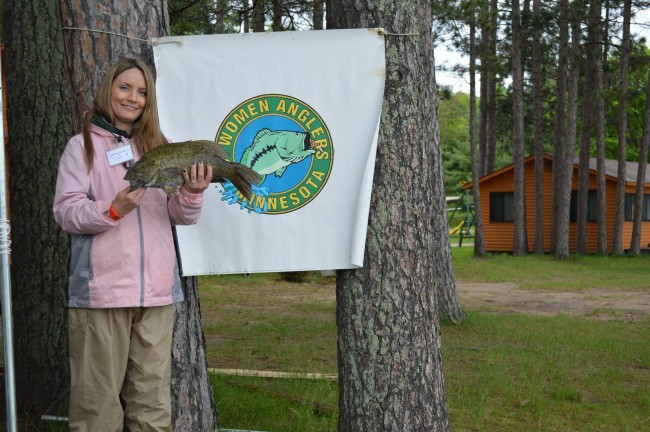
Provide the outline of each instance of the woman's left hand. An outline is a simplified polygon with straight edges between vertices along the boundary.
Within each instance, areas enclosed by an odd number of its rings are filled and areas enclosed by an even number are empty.
[[[208,188],[212,178],[213,172],[211,164],[204,166],[204,162],[192,163],[189,171],[184,169],[183,174],[184,181],[183,188],[188,192],[194,194],[201,193]]]

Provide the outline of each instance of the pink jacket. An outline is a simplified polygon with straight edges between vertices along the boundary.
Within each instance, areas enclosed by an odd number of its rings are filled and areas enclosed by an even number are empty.
[[[118,144],[115,134],[91,124],[91,134],[95,148],[93,170],[88,174],[84,158],[83,136],[79,134],[70,139],[60,160],[53,209],[55,221],[71,236],[71,255],[69,289],[69,307],[101,308],[162,306],[183,300],[171,228],[172,223],[185,225],[197,223],[203,204],[203,194],[189,194],[181,187],[181,194],[169,200],[162,189],[148,188],[138,208],[117,222],[105,214],[116,194],[130,184],[123,179],[127,168],[121,163],[110,168],[106,152],[130,142],[127,138]],[[132,146],[135,160],[139,158],[136,148]]]

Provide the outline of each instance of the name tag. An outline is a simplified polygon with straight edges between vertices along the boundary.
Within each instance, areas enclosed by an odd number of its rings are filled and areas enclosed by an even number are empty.
[[[130,144],[108,151],[107,154],[108,162],[110,167],[129,161],[133,159],[133,154],[132,149]]]

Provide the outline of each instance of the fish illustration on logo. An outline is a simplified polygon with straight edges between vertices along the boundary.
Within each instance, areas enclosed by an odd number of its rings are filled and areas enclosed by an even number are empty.
[[[215,140],[229,152],[228,159],[250,168],[261,176],[262,180],[252,188],[252,197],[246,198],[229,183],[224,183],[222,200],[232,205],[237,205],[243,210],[260,214],[281,214],[298,210],[313,201],[326,185],[333,167],[334,149],[329,130],[320,115],[306,103],[290,96],[274,94],[266,94],[246,100],[233,109],[221,124]]]
[[[278,177],[281,177],[289,165],[300,162],[316,152],[314,140],[310,139],[310,134],[306,132],[280,131],[272,131],[267,128],[263,128],[256,135],[251,145],[245,150],[239,163],[252,169],[263,176],[262,184],[266,175],[273,173]]]

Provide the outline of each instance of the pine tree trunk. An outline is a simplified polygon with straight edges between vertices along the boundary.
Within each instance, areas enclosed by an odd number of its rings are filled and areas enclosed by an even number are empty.
[[[480,80],[479,99],[481,102],[479,106],[479,127],[478,156],[481,161],[479,165],[482,169],[479,173],[479,177],[489,174],[486,165],[486,154],[488,150],[488,93],[489,71],[489,24],[489,4],[486,0],[480,3],[479,12],[479,23],[481,35],[479,58],[481,64],[480,73]]]
[[[248,33],[250,30],[250,17],[251,15],[249,9],[249,1],[247,0],[242,0],[242,10],[244,11],[243,16],[243,33]]]
[[[149,41],[150,37],[169,35],[169,23],[166,0],[158,0],[154,2],[143,0],[112,0],[99,3],[61,0],[61,20],[65,44],[66,74],[70,82],[71,94],[71,109],[75,131],[81,131],[82,114],[91,108],[96,88],[108,67],[125,56],[140,58],[148,64],[153,65],[153,55]],[[120,36],[103,32],[118,33]],[[105,18],[114,17],[110,20]]]
[[[469,58],[470,92],[470,104],[469,131],[470,149],[472,168],[472,191],[474,211],[475,226],[474,231],[474,254],[478,256],[485,256],[485,247],[483,237],[482,212],[480,197],[480,187],[479,183],[480,173],[482,172],[480,154],[476,137],[476,18],[475,3],[471,3],[470,10],[472,14],[470,24],[470,43]]]
[[[67,299],[69,244],[68,236],[59,229],[52,216],[52,205],[59,157],[72,131],[66,82],[62,65],[64,60],[63,43],[59,20],[60,14],[58,2],[35,2],[28,0],[15,0],[4,4],[5,65],[6,70],[7,112],[9,132],[9,160],[12,255],[11,259],[13,318],[17,406],[19,415],[29,412],[36,416],[65,412],[64,404],[69,384],[67,337]]]
[[[544,178],[545,164],[543,156],[544,152],[543,129],[544,122],[543,117],[543,101],[542,84],[543,80],[541,39],[542,29],[541,0],[533,0],[533,7],[532,57],[532,68],[531,75],[533,90],[534,120],[533,118],[534,136],[535,170],[535,231],[534,250],[535,254],[544,254],[545,250],[544,239],[544,222],[545,218],[544,213],[545,208],[544,201],[545,185]]]
[[[381,26],[395,33],[418,33],[410,36],[386,36],[386,86],[370,214],[365,266],[360,270],[339,271],[337,275],[337,322],[339,330],[339,432],[413,431],[449,431],[449,424],[440,347],[440,330],[436,307],[436,266],[451,268],[433,250],[448,247],[448,238],[436,238],[436,231],[446,227],[440,214],[445,209],[439,137],[436,118],[436,101],[431,24],[431,7],[429,3],[413,0],[398,2],[365,2],[366,10],[352,0],[331,0],[328,4],[328,28],[369,28]]]
[[[273,0],[273,20],[272,31],[283,31],[282,20],[284,12],[282,2],[281,0]]]
[[[172,407],[174,431],[211,432],[217,427],[217,413],[212,390],[205,349],[205,339],[201,323],[201,317],[197,277],[183,277],[182,282],[185,301],[175,305],[175,312],[174,335],[172,345]]]
[[[623,37],[621,47],[620,64],[621,72],[620,85],[618,89],[619,98],[618,115],[618,166],[616,196],[616,207],[612,249],[611,254],[620,256],[623,252],[623,227],[625,216],[624,206],[625,200],[627,140],[626,141],[627,129],[628,83],[629,79],[630,41],[631,0],[624,0],[623,27]]]
[[[487,133],[487,143],[484,169],[486,174],[492,173],[496,168],[497,123],[497,66],[498,62],[497,55],[498,7],[498,0],[490,0],[490,14],[488,58],[489,58],[487,89]]]
[[[11,207],[12,213],[14,312],[17,399],[20,412],[30,411],[37,417],[44,413],[64,415],[69,382],[67,339],[67,301],[69,238],[53,221],[51,210],[59,158],[70,136],[80,128],[82,114],[90,105],[94,91],[109,64],[126,55],[136,55],[151,61],[152,55],[147,38],[168,33],[166,2],[126,1],[105,2],[87,10],[76,9],[71,1],[41,3],[35,10],[32,2],[18,0],[5,7],[4,25],[9,36],[6,40],[6,63],[10,134]],[[186,350],[196,362],[192,371],[176,358],[174,381],[188,383],[186,387],[202,393],[189,400],[181,398],[176,388],[171,389],[176,415],[200,419],[214,416],[214,405],[196,404],[192,400],[212,398],[207,368],[199,352],[204,349],[201,333],[197,331],[196,317],[200,317],[196,289],[187,290],[188,302],[184,307],[185,316],[176,316],[178,332],[184,322],[192,339],[185,339]],[[71,29],[61,30],[61,25],[116,32],[127,37]],[[124,23],[113,21],[102,26],[106,15],[124,18]],[[202,429],[192,426],[190,430],[213,430],[212,426]]]
[[[569,216],[569,208],[571,187],[570,183],[571,179],[567,178],[565,166],[569,163],[565,160],[566,116],[567,78],[569,47],[568,22],[569,18],[568,7],[568,0],[559,0],[559,58],[557,71],[556,102],[554,125],[554,140],[552,213],[551,238],[552,242],[551,247],[556,256],[560,258],[567,257],[569,253],[568,242]]]
[[[580,25],[581,21],[579,9],[575,7],[570,12],[568,16],[572,17],[572,31],[570,53],[570,69],[567,88],[567,103],[565,135],[560,147],[562,166],[557,168],[564,170],[558,178],[562,179],[559,191],[558,203],[560,211],[558,213],[561,219],[558,224],[557,239],[555,253],[556,257],[563,259],[569,257],[569,235],[570,207],[573,178],[574,163],[577,129],[577,108],[580,57]]]
[[[645,210],[644,193],[645,177],[647,165],[648,152],[648,148],[650,144],[650,73],[648,79],[646,95],[646,102],[644,114],[643,128],[641,144],[639,152],[639,166],[637,174],[637,183],[635,195],[632,236],[631,243],[630,252],[635,255],[639,254],[641,250],[642,216]],[[646,244],[644,247],[648,247]]]
[[[577,211],[577,240],[576,253],[586,254],[588,249],[587,222],[588,224],[589,161],[591,154],[591,137],[594,126],[595,102],[594,83],[596,79],[596,69],[599,55],[596,40],[596,34],[599,30],[598,25],[600,18],[600,1],[590,3],[588,43],[586,48],[587,52],[585,77],[583,87],[582,129],[579,159],[579,177]]]
[[[607,33],[608,12],[606,12],[606,18],[599,21],[598,29],[596,31],[596,40],[597,58],[595,66],[596,72],[594,86],[594,91],[596,95],[596,105],[595,126],[597,157],[597,219],[598,217],[597,225],[598,239],[597,243],[598,253],[604,256],[608,254],[607,228],[607,210],[606,187],[605,162],[605,114],[603,90],[606,77],[603,66],[607,57],[608,48],[607,43],[608,38]],[[598,5],[599,12],[601,9],[599,0],[594,0]]]
[[[324,0],[313,0],[313,30],[323,30],[324,18]]]
[[[253,32],[265,32],[265,0],[253,0],[252,22]]]
[[[523,101],[523,74],[521,46],[521,14],[518,0],[512,0],[512,52],[513,126],[512,133],[514,176],[515,183],[513,216],[514,234],[513,254],[522,256],[528,252],[528,244],[526,227],[524,152],[524,124]]]

